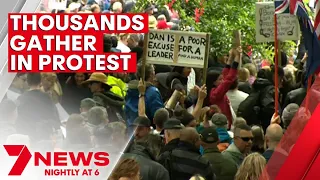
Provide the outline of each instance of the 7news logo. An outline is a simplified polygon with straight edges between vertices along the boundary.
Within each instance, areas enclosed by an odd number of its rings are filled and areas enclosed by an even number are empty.
[[[10,171],[8,176],[21,176],[29,163],[32,157],[34,161],[32,165],[36,167],[43,165],[46,167],[52,167],[50,168],[45,168],[43,174],[45,176],[97,176],[100,174],[98,168],[101,167],[105,167],[109,165],[109,154],[106,152],[87,152],[89,153],[81,152],[46,152],[44,155],[39,152],[35,152],[31,153],[26,145],[3,145],[6,151],[9,156],[16,156],[18,157],[16,161]],[[92,165],[95,165],[95,169],[91,169]]]

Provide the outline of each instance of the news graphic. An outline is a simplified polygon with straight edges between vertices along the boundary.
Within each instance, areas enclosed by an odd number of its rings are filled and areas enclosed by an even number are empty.
[[[0,150],[1,164],[0,179],[35,179],[39,178],[50,179],[61,178],[90,179],[107,179],[127,145],[131,137],[126,135],[123,111],[125,86],[120,87],[110,84],[110,80],[117,78],[118,82],[123,81],[121,75],[135,74],[137,70],[137,54],[129,51],[116,49],[114,43],[120,44],[121,37],[126,40],[131,38],[131,34],[142,35],[148,32],[148,15],[136,13],[97,14],[87,13],[72,14],[62,13],[8,13],[8,60],[5,67],[9,73],[18,73],[15,79],[29,90],[23,91],[16,91],[14,81],[6,92],[5,98],[1,103],[1,109],[10,108],[6,110],[1,110],[1,119],[11,119],[16,112],[15,121],[22,126],[13,126],[14,132],[7,134],[0,134],[1,146]],[[69,78],[66,83],[58,82],[61,74],[67,74]],[[66,90],[72,86],[76,88],[71,91]]]
[[[8,72],[48,72],[65,73],[77,71],[78,72],[104,72],[109,73],[116,72],[135,73],[137,58],[135,53],[104,53],[104,46],[103,39],[105,34],[136,33],[147,33],[149,28],[145,25],[148,23],[148,16],[144,14],[48,14],[9,14],[8,21],[8,36],[9,40],[8,65]]]
[[[55,176],[59,177],[68,176],[85,176],[89,177],[94,176],[99,176],[100,174],[98,166],[105,167],[109,165],[109,154],[106,152],[90,152],[86,154],[83,152],[46,152],[44,155],[39,152],[33,152],[33,154],[29,151],[28,147],[24,145],[4,145],[4,147],[7,152],[9,156],[17,156],[17,159],[13,166],[8,175],[11,176],[21,176],[23,172],[27,165],[37,167],[41,166],[41,164],[45,164],[45,168],[43,168],[44,176]],[[92,164],[97,167],[95,169],[90,167]]]

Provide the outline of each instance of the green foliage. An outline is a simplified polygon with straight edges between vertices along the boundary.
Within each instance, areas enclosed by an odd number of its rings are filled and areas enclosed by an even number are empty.
[[[251,45],[253,48],[255,55],[260,55],[258,56],[272,61],[274,54],[274,43],[257,43],[255,37],[255,30],[256,26],[255,21],[255,3],[259,0],[213,0],[205,1],[204,7],[205,11],[201,18],[201,23],[196,24],[194,20],[194,11],[196,7],[200,7],[201,0],[189,0],[187,4],[184,0],[176,0],[173,7],[178,11],[181,19],[184,26],[192,26],[199,32],[207,32],[211,33],[211,54],[215,56],[222,56],[226,54],[231,47],[233,36],[232,34],[233,30],[241,30],[242,38],[242,46]],[[283,42],[282,48],[283,46],[285,52],[292,52],[296,45],[293,41]],[[135,12],[142,12],[144,7],[149,2],[146,0],[137,0],[137,4],[135,7]],[[157,3],[162,6],[172,1],[170,0],[158,0]]]

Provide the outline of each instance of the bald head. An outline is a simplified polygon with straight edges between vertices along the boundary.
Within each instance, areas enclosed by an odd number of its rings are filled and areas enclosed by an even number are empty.
[[[267,137],[269,141],[272,142],[276,143],[280,142],[281,139],[283,135],[283,130],[281,126],[277,124],[273,124],[269,125],[266,131],[266,139]]]
[[[195,128],[189,127],[187,127],[181,130],[180,139],[181,141],[185,141],[193,144],[199,140],[199,135]]]

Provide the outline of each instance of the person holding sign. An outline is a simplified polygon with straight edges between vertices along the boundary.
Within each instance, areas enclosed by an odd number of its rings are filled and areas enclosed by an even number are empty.
[[[166,84],[169,88],[171,92],[169,92],[169,97],[172,95],[175,90],[179,91],[185,96],[184,100],[181,105],[185,108],[188,108],[195,104],[197,97],[198,96],[194,93],[189,93],[187,96],[187,90],[188,76],[189,76],[191,72],[191,68],[189,67],[183,67],[178,66],[174,67],[171,73],[170,72],[166,80]],[[200,88],[196,86],[194,89],[197,91]]]
[[[232,113],[233,109],[231,109],[230,102],[226,94],[230,88],[231,85],[233,84],[237,77],[238,67],[240,62],[242,58],[242,49],[240,45],[237,49],[231,49],[229,52],[229,58],[226,66],[223,70],[222,74],[218,73],[219,72],[213,71],[208,73],[207,80],[206,82],[209,96],[208,103],[211,105],[215,104],[216,105],[221,109],[222,113],[226,115],[228,119],[228,129],[232,128],[231,127],[232,121]]]

